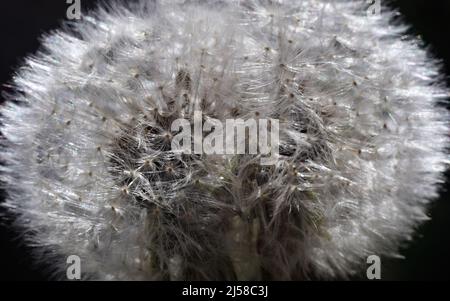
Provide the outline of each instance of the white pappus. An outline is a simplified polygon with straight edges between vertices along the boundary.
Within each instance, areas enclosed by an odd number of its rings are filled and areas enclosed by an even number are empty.
[[[366,1],[291,0],[173,1],[142,0],[127,6],[118,2],[89,14],[44,37],[40,52],[28,58],[13,80],[15,91],[1,107],[2,157],[1,178],[9,195],[4,204],[17,219],[16,223],[26,231],[26,240],[36,249],[37,261],[74,254],[81,257],[83,276],[87,279],[146,280],[255,280],[328,279],[349,277],[362,268],[366,256],[374,254],[395,256],[401,243],[412,239],[415,228],[427,219],[427,205],[437,194],[448,160],[449,115],[441,103],[447,100],[448,92],[439,73],[438,63],[429,56],[417,39],[405,35],[406,27],[397,21],[395,12],[385,7],[379,16],[368,18]],[[204,119],[251,118],[272,118],[280,121],[280,156],[274,166],[260,166],[258,155],[181,155],[170,150],[171,124],[177,118],[192,119],[194,108],[201,109]]]

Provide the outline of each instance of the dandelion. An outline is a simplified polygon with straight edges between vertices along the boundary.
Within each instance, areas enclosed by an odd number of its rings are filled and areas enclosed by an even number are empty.
[[[1,109],[2,157],[1,178],[9,194],[4,206],[17,216],[17,224],[26,229],[26,238],[36,249],[37,260],[50,260],[49,254],[64,257],[74,253],[80,256],[85,279],[146,280],[232,280],[346,278],[359,271],[369,254],[396,256],[400,245],[413,238],[414,229],[427,219],[426,207],[437,194],[448,159],[448,112],[440,104],[449,97],[437,64],[422,48],[420,41],[405,35],[405,27],[397,22],[394,12],[386,8],[379,16],[367,18],[365,1],[288,0],[198,1],[160,1],[143,0],[128,6],[117,3],[97,10],[45,37],[40,52],[28,58],[13,80],[15,89]],[[274,165],[261,166],[259,154],[183,154],[172,150],[173,122],[181,117],[193,123],[194,112],[199,111],[204,119],[250,118],[279,120],[279,156]]]

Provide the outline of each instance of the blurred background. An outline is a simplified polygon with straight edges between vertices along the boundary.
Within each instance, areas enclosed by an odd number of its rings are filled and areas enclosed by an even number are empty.
[[[441,196],[430,208],[430,215],[432,220],[423,225],[419,230],[415,240],[401,251],[406,259],[382,259],[382,280],[449,280],[450,262],[450,173],[447,172],[447,183],[442,189]],[[39,48],[39,38],[42,34],[57,28],[66,15],[67,7],[66,0],[15,0],[13,1],[0,1],[0,32],[2,39],[0,43],[0,85],[6,84],[11,78],[16,67],[20,66],[25,56],[33,53]],[[450,0],[380,0],[381,2],[397,9],[402,13],[405,21],[411,25],[410,33],[414,35],[420,35],[428,46],[431,53],[442,60],[443,70],[447,75],[447,81],[450,87]],[[0,280],[46,280],[45,266],[34,266],[30,257],[29,249],[22,244],[18,233],[10,228],[7,221],[0,225]],[[98,1],[88,0],[81,0],[82,12],[94,7]],[[354,278],[357,280],[365,280],[365,273]],[[0,202],[5,195],[0,189]],[[7,89],[3,86],[1,90]],[[365,266],[365,262],[360,263]]]

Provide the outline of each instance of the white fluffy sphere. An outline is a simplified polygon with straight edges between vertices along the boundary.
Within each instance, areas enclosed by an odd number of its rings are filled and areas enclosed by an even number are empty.
[[[48,254],[77,255],[81,257],[83,277],[92,279],[215,280],[302,279],[348,277],[364,266],[368,255],[396,255],[399,244],[412,238],[415,227],[427,219],[426,206],[435,196],[448,160],[449,113],[438,104],[449,96],[434,60],[423,50],[418,40],[405,35],[405,27],[394,21],[394,13],[385,8],[379,16],[367,17],[365,1],[290,0],[194,1],[141,1],[127,8],[117,4],[97,11],[46,36],[41,51],[27,60],[14,79],[17,93],[1,108],[3,140],[1,176],[7,187],[9,196],[4,205],[18,215],[17,223],[27,229],[28,239],[45,261]],[[250,118],[272,118],[280,120],[280,157],[274,166],[261,166],[258,155],[180,155],[171,150],[171,122],[177,118],[191,119],[193,104],[200,106],[205,119]]]

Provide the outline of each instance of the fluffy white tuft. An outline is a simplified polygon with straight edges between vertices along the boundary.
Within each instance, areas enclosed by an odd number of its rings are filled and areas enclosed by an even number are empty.
[[[427,219],[426,206],[435,196],[448,160],[449,114],[439,103],[448,97],[435,61],[428,56],[417,40],[404,35],[405,27],[394,22],[395,13],[385,8],[379,17],[367,18],[365,1],[286,0],[198,1],[141,1],[129,7],[117,4],[99,10],[45,37],[42,51],[27,60],[13,80],[17,91],[2,108],[2,178],[10,194],[4,205],[18,215],[18,224],[30,230],[29,241],[47,254],[76,255],[81,256],[83,276],[93,279],[184,279],[233,280],[334,278],[350,276],[363,266],[367,255],[395,255],[401,242],[411,239],[416,226]],[[200,104],[205,118],[280,118],[280,158],[275,166],[260,166],[258,156],[178,155],[170,150],[170,123],[177,118],[191,118],[193,103]]]

